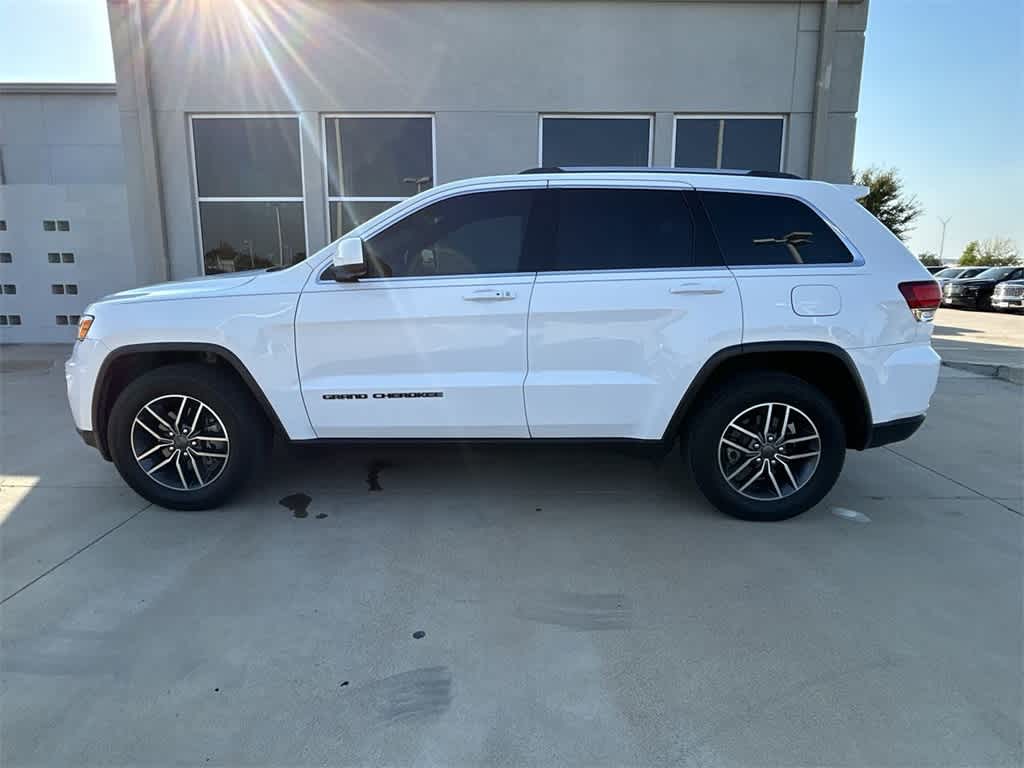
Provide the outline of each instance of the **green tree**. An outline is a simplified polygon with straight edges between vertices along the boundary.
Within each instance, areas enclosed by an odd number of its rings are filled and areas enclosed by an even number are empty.
[[[958,261],[958,266],[976,266],[983,263],[980,259],[980,243],[976,239],[968,243]]]
[[[1013,240],[1003,237],[994,237],[980,242],[976,240],[969,242],[959,260],[958,264],[962,266],[1009,266],[1018,264],[1021,260],[1020,254],[1016,244]]]
[[[933,252],[924,252],[917,255],[923,265],[937,267],[943,265],[937,254]]]
[[[923,209],[918,202],[916,197],[905,192],[902,179],[894,168],[886,169],[872,167],[855,174],[854,183],[868,187],[869,193],[859,202],[877,218],[901,240],[912,230],[914,221],[923,213]]]
[[[1009,266],[1018,264],[1020,260],[1018,248],[1012,239],[1001,237],[985,239],[979,247],[980,259],[979,263],[988,266]]]

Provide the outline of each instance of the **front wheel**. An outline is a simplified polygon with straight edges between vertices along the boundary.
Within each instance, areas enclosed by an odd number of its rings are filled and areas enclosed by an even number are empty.
[[[834,485],[845,459],[845,435],[843,423],[831,401],[817,388],[797,377],[780,372],[745,373],[722,388],[694,418],[687,444],[689,462],[696,481],[704,494],[719,510],[742,519],[756,521],[778,521],[801,514],[822,499]]]
[[[265,419],[250,395],[237,380],[212,366],[196,364],[162,366],[143,375],[123,389],[113,406],[108,427],[109,443],[114,464],[126,482],[144,498],[162,507],[192,510],[216,507],[234,493],[265,458],[270,446],[271,434]]]

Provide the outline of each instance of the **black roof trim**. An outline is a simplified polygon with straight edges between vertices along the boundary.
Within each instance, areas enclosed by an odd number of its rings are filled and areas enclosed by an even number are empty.
[[[803,177],[788,172],[759,170],[720,169],[669,167],[577,166],[565,166],[563,167],[539,167],[523,170],[519,174],[548,174],[582,172],[609,173],[656,173],[697,174],[792,179],[799,180]]]

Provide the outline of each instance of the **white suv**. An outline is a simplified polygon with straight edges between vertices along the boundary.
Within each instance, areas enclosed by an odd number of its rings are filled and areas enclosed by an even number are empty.
[[[748,520],[778,520],[798,514],[820,501],[837,480],[847,448],[862,449],[908,438],[922,422],[938,376],[939,360],[930,344],[932,314],[941,301],[936,282],[896,238],[855,200],[864,189],[765,173],[552,168],[445,184],[421,193],[376,216],[312,257],[287,269],[244,272],[124,291],[89,306],[65,374],[76,427],[142,496],[163,507],[197,509],[221,504],[265,458],[275,433],[296,443],[354,440],[570,440],[639,442],[668,449],[679,439],[700,488],[718,509]]]

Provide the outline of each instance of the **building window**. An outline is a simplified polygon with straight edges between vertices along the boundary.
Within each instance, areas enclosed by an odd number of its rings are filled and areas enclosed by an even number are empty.
[[[778,171],[782,170],[785,122],[782,116],[753,116],[731,117],[705,116],[677,116],[675,122],[673,148],[673,166],[684,168],[715,168]]]
[[[64,295],[65,289],[63,284],[51,284],[51,290],[52,294],[57,295]]]
[[[75,254],[68,252],[62,252],[60,255],[60,259],[62,263],[75,263]]]
[[[65,232],[70,231],[69,221],[65,220],[57,220],[56,225],[57,231]]]
[[[47,255],[48,259],[48,263],[55,264],[60,263],[61,259],[60,257],[60,253],[56,252],[49,252]]]
[[[7,229],[7,224],[6,220],[0,220],[0,231],[6,231]]]
[[[331,237],[337,238],[398,202],[435,185],[434,119],[428,115],[326,115],[324,119],[325,155]]]
[[[293,116],[193,116],[191,122],[197,205],[204,270],[207,274],[292,265],[306,258],[300,128],[298,118]]]
[[[13,257],[12,253],[8,252],[0,252],[0,263],[13,263]]]
[[[67,315],[56,315],[56,324],[60,326],[65,326],[69,324],[69,320]]]
[[[15,284],[3,284],[2,289],[2,293],[6,295],[15,294],[17,293],[17,288]]]
[[[56,231],[56,220],[43,220],[43,230],[49,232]]]
[[[542,115],[540,125],[539,164],[544,167],[591,166],[612,166],[645,167],[651,165],[653,138],[653,118],[649,115]]]

